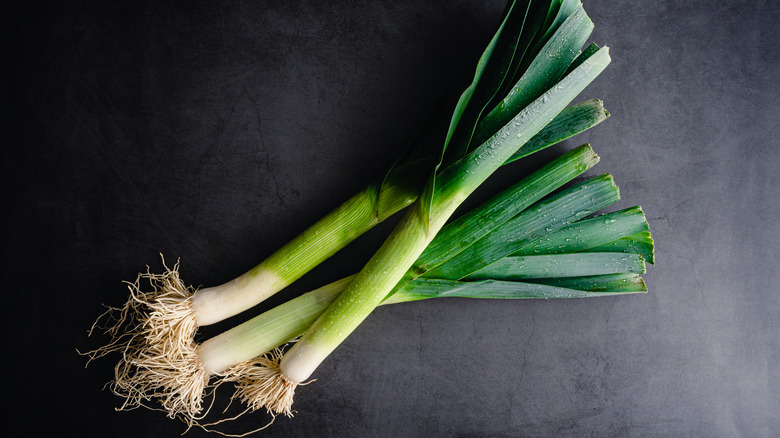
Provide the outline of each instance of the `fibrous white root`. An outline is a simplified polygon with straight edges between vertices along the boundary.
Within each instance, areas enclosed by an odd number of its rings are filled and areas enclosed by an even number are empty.
[[[272,415],[282,414],[288,417],[293,417],[292,405],[295,391],[298,385],[284,376],[279,367],[283,353],[282,349],[276,349],[263,356],[235,366],[226,372],[223,377],[224,381],[235,382],[236,390],[233,397],[238,399],[254,411],[264,408]]]
[[[198,357],[194,337],[198,327],[191,304],[193,290],[181,281],[178,270],[179,262],[169,269],[162,260],[166,271],[161,274],[152,274],[147,266],[147,272],[139,274],[135,282],[126,282],[130,293],[129,298],[122,308],[109,308],[96,323],[94,330],[103,318],[109,319],[107,326],[102,329],[111,339],[107,345],[85,354],[92,360],[118,351],[122,356],[115,367],[115,376],[109,387],[115,394],[125,399],[119,410],[134,409],[151,400],[158,401],[170,418],[181,417],[191,423],[203,411],[203,397],[209,382],[209,376]],[[151,291],[142,291],[141,280],[147,280],[151,287]]]

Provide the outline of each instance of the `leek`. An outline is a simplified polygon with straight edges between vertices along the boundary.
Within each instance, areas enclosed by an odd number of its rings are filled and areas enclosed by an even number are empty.
[[[504,191],[487,202],[447,224],[425,251],[429,262],[433,256],[442,265],[464,250],[464,242],[470,242],[471,246],[482,241],[496,241],[490,236],[498,232],[503,233],[507,226],[530,214],[545,219],[534,226],[537,242],[530,242],[529,247],[547,241],[546,234],[552,233],[564,212],[571,209],[568,197],[560,194],[572,192],[581,194],[583,199],[594,199],[594,195],[604,188],[586,181],[554,195],[550,194],[597,163],[599,159],[587,144],[563,155]],[[269,368],[253,366],[259,363],[271,364],[266,357],[257,357],[299,336],[333,301],[353,277],[348,277],[294,299],[204,342],[197,349],[197,355],[191,358],[191,363],[199,364],[200,372],[216,377],[218,381],[235,381],[239,383],[239,396],[256,409],[266,403],[257,399],[257,374]],[[447,279],[417,278],[427,276],[420,272],[422,256],[408,274],[413,279],[402,286],[397,285],[382,304],[391,304],[440,297],[503,298],[569,298],[610,295],[627,291],[601,289],[597,291],[575,286],[542,286],[533,283],[550,276],[555,268],[559,276],[601,275],[617,272],[638,272],[621,266],[619,260],[635,254],[581,254],[594,265],[589,272],[568,253],[561,258],[538,256],[529,259],[536,261],[533,275],[527,263],[497,274],[488,281],[456,280],[469,274],[467,269]],[[197,394],[185,391],[192,376],[180,375],[179,388],[167,387],[152,396],[166,403],[186,395],[193,397]],[[131,401],[139,394],[138,382],[130,379],[117,379],[112,387],[116,393]],[[602,234],[621,240],[624,235],[614,233],[616,223],[597,220],[594,225],[601,228]],[[142,372],[136,364],[124,362],[117,367],[125,374]],[[578,206],[577,211],[593,212],[604,204],[585,201],[590,207]],[[526,278],[527,282],[507,281],[513,274]],[[593,256],[604,256],[603,265],[591,262]],[[154,370],[157,376],[169,371],[161,367]],[[192,415],[182,410],[170,414],[183,414],[192,420]],[[641,292],[647,289],[637,288],[627,292]],[[652,239],[648,239],[649,249],[652,254]],[[550,214],[538,215],[538,211],[549,211]],[[493,267],[499,266],[504,259],[500,259]],[[461,248],[454,252],[447,252],[452,248]],[[618,218],[617,225],[626,220]],[[610,184],[614,193],[618,189]],[[518,258],[510,255],[507,260]]]
[[[433,148],[424,133],[414,141],[388,171],[255,267],[223,285],[196,290],[185,285],[179,276],[178,263],[161,274],[147,272],[128,285],[130,296],[125,305],[106,312],[109,326],[104,331],[112,338],[108,345],[87,354],[93,359],[114,352],[122,352],[123,357],[116,369],[115,380],[131,386],[137,402],[151,394],[166,394],[164,408],[172,414],[183,411],[193,415],[201,411],[200,389],[208,382],[208,375],[191,364],[198,359],[194,337],[198,327],[214,323],[248,309],[282,289],[378,223],[410,205],[413,210],[401,221],[410,224],[403,228],[410,236],[395,235],[393,239],[410,243],[395,247],[402,259],[414,260],[464,198],[498,167],[569,137],[604,120],[608,115],[599,101],[590,101],[564,108],[610,61],[605,47],[584,58],[579,50],[593,27],[578,1],[550,2],[544,9],[538,2],[510,4],[501,28],[480,61],[474,82],[462,96],[451,119],[445,147]],[[180,389],[180,372],[162,375],[151,370],[173,367],[188,375],[189,388]],[[396,277],[405,271],[402,263],[391,267],[397,275],[385,277],[383,289],[392,288]],[[152,290],[141,291],[141,279],[150,280]],[[583,62],[575,69],[569,68],[578,58]],[[548,21],[543,15],[543,10],[551,14]],[[523,144],[529,145],[525,153],[520,150]]]
[[[639,228],[628,234],[602,232],[583,248],[594,248],[593,254],[551,256],[562,250],[550,240],[539,242],[542,237],[557,236],[618,197],[616,188],[608,174],[537,203],[565,181],[547,168],[536,176],[542,190],[520,190],[513,193],[514,201],[498,200],[493,209],[460,218],[451,229],[444,226],[461,203],[500,166],[524,157],[596,125],[609,116],[598,99],[565,108],[610,63],[608,48],[592,45],[580,52],[593,26],[578,0],[510,1],[500,27],[480,59],[471,85],[463,92],[451,116],[447,133],[438,151],[424,140],[417,140],[385,174],[247,273],[220,286],[193,291],[178,277],[178,264],[163,274],[143,274],[129,286],[131,295],[127,305],[119,310],[118,323],[106,330],[114,338],[109,345],[90,354],[93,358],[118,350],[124,354],[117,366],[113,388],[132,408],[151,398],[158,398],[169,415],[195,417],[202,411],[202,394],[211,376],[223,374],[238,381],[243,375],[234,365],[302,334],[302,338],[279,362],[266,363],[263,390],[252,395],[253,407],[265,406],[273,412],[289,414],[295,386],[307,378],[322,360],[378,305],[437,297],[508,298],[578,297],[646,291],[637,274],[643,262],[632,255],[637,249],[653,252]],[[193,340],[198,327],[220,321],[250,308],[285,287],[382,220],[409,206],[404,217],[384,244],[359,273],[291,301],[199,346]],[[489,237],[509,223],[525,232],[525,240],[502,246]],[[544,283],[567,272],[578,280],[565,284]],[[457,264],[475,255],[482,259],[465,272]],[[592,263],[598,256],[613,268],[601,273]],[[577,259],[581,270],[550,270]],[[224,356],[222,341],[229,336],[235,357]],[[529,275],[528,264],[549,272],[547,276]],[[153,291],[141,292],[140,279],[150,280]],[[581,203],[576,194],[593,193]],[[468,231],[466,236],[452,230],[459,227]],[[548,210],[554,200],[559,210]]]

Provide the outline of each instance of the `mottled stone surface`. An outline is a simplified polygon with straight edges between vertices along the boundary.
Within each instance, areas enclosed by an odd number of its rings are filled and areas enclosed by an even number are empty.
[[[111,360],[96,361],[87,369],[75,350],[96,346],[84,333],[104,305],[118,305],[127,294],[121,280],[131,280],[148,265],[159,270],[159,253],[181,261],[183,278],[194,285],[215,285],[239,275],[367,183],[390,162],[443,92],[467,80],[503,9],[502,1],[379,1],[322,3],[241,1],[172,4],[168,2],[62,2],[28,4],[7,15],[3,101],[8,128],[3,155],[6,231],[3,245],[7,312],[18,329],[5,331],[25,368],[10,376],[9,400],[41,423],[10,417],[4,426],[56,436],[82,430],[84,436],[175,437],[186,428],[152,411],[114,412],[120,401],[102,388],[113,372]],[[451,299],[379,308],[320,368],[315,383],[298,390],[295,419],[280,418],[260,436],[349,437],[634,437],[771,437],[780,435],[780,322],[777,261],[780,257],[780,143],[776,135],[780,111],[780,49],[777,38],[780,3],[771,1],[691,2],[666,0],[587,2],[585,6],[596,25],[592,41],[610,46],[614,63],[577,100],[600,97],[613,117],[593,130],[502,171],[468,202],[474,203],[565,150],[589,141],[603,161],[588,174],[612,172],[624,198],[613,209],[641,204],[647,214],[657,243],[657,265],[648,268],[648,295],[573,301],[488,302]],[[357,270],[392,228],[391,219],[254,312]],[[225,426],[226,432],[243,432],[268,420],[260,413]],[[205,337],[244,317],[204,330]],[[186,436],[211,436],[198,429]]]

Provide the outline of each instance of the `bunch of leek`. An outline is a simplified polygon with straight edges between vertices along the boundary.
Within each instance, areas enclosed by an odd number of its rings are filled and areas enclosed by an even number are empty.
[[[563,155],[483,204],[446,225],[415,263],[406,276],[413,279],[402,286],[397,285],[383,301],[382,305],[445,297],[459,297],[493,299],[545,298],[581,298],[647,292],[639,274],[645,273],[645,261],[653,264],[653,244],[644,214],[636,207],[589,218],[584,218],[619,200],[619,191],[608,174],[592,178],[551,195],[555,191],[596,164],[599,159],[588,144]],[[266,406],[272,414],[276,413],[263,389],[266,374],[278,363],[279,355],[272,350],[300,336],[326,309],[355,276],[351,276],[304,294],[204,342],[197,348],[199,362],[218,384],[231,381],[237,383],[236,397],[244,401],[253,410]],[[132,387],[115,386],[114,390],[126,398],[132,394]],[[196,425],[196,418],[184,418]]]
[[[157,398],[170,416],[184,415],[194,419],[202,410],[202,395],[212,375],[239,382],[241,396],[254,407],[289,414],[295,387],[378,305],[442,296],[501,298],[572,297],[645,291],[638,274],[642,259],[608,250],[631,251],[651,244],[645,229],[577,249],[562,243],[573,240],[547,226],[530,232],[523,247],[504,246],[506,228],[497,224],[515,223],[515,230],[532,230],[540,214],[558,224],[586,226],[582,218],[605,205],[564,213],[570,204],[560,204],[553,210],[533,214],[540,199],[567,181],[559,181],[538,191],[525,188],[504,199],[518,198],[514,209],[479,210],[453,223],[453,228],[443,227],[460,203],[501,165],[528,155],[597,124],[608,116],[597,100],[565,108],[609,63],[608,50],[592,45],[580,52],[593,27],[579,1],[554,0],[550,1],[512,1],[507,5],[500,28],[480,59],[473,83],[465,90],[452,113],[444,141],[436,151],[429,142],[419,138],[385,174],[246,274],[221,286],[193,291],[179,280],[177,266],[162,274],[142,274],[154,287],[151,292],[142,292],[139,281],[130,284],[131,296],[107,331],[113,338],[110,344],[91,353],[92,358],[120,350],[123,356],[115,370],[114,390],[132,407]],[[291,301],[199,346],[193,339],[199,326],[215,323],[250,308],[286,286],[381,221],[410,205],[412,206],[380,250],[359,273]],[[248,367],[256,357],[302,333],[303,337],[279,363],[266,361],[258,378],[257,367]],[[538,179],[551,178],[556,173],[547,167],[534,176]],[[475,256],[486,261],[478,270],[467,271],[462,268],[480,266],[468,260]],[[453,238],[447,230],[468,229],[467,235]],[[611,275],[587,267],[613,266]],[[620,212],[632,218],[642,211]],[[601,188],[609,177],[592,183]],[[567,254],[588,249],[589,254]]]

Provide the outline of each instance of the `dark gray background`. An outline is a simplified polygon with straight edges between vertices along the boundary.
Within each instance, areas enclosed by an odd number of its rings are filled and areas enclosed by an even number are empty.
[[[65,2],[34,2],[6,15],[3,105],[7,113],[3,168],[6,226],[3,250],[6,304],[6,396],[25,417],[6,417],[3,430],[88,436],[179,436],[185,425],[152,411],[114,412],[121,401],[101,387],[111,378],[112,359],[86,364],[75,351],[100,345],[85,334],[103,304],[120,304],[127,294],[121,280],[130,280],[148,264],[158,270],[160,251],[171,261],[181,257],[183,279],[195,285],[216,285],[242,273],[360,188],[387,165],[443,91],[470,77],[477,57],[497,25],[503,1],[377,1],[306,4],[298,2]],[[603,160],[591,173],[612,172],[624,199],[612,209],[642,204],[656,238],[658,263],[646,274],[649,294],[576,301],[481,302],[451,299],[379,308],[320,368],[315,383],[298,390],[295,419],[279,418],[265,436],[565,436],[771,437],[780,434],[778,259],[780,255],[779,146],[777,141],[780,3],[771,1],[665,1],[588,1],[584,6],[596,24],[593,41],[610,46],[614,63],[578,99],[601,97],[613,117],[593,130],[497,174],[470,202],[475,202],[565,150],[589,141]],[[357,270],[394,223],[391,219],[266,304],[270,305]],[[239,433],[264,423],[268,417],[258,413],[225,427]],[[208,436],[194,429],[187,436]]]

